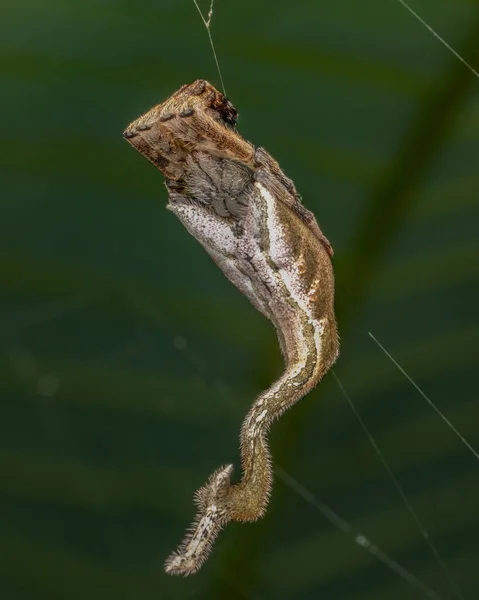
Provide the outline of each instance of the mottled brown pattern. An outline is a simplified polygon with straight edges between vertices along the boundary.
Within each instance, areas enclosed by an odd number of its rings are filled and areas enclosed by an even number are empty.
[[[272,486],[272,465],[267,438],[271,423],[316,385],[338,356],[338,339],[334,314],[334,280],[331,262],[332,250],[311,212],[304,207],[292,181],[283,173],[278,164],[263,148],[255,148],[235,131],[237,112],[230,102],[209,83],[201,80],[182,88],[163,103],[153,108],[131,124],[125,132],[125,138],[165,175],[169,199],[168,208],[174,212],[193,236],[199,241],[224,273],[275,326],[285,363],[284,374],[257,398],[243,422],[240,439],[243,477],[237,484],[231,483],[232,464],[218,469],[195,495],[198,513],[183,542],[167,561],[165,567],[168,573],[186,575],[196,572],[206,559],[216,536],[229,521],[253,521],[264,515]]]

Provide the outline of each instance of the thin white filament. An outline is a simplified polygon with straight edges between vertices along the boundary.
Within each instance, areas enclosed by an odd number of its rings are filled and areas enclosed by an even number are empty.
[[[327,505],[315,497],[314,494],[296,480],[277,464],[275,466],[275,472],[280,479],[290,488],[307,502],[314,507],[332,524],[344,533],[350,536],[356,544],[368,551],[380,561],[386,565],[394,572],[411,585],[422,592],[426,596],[434,600],[441,600],[441,596],[423,583],[378,547],[371,543],[368,538],[341,517],[332,509]]]
[[[211,0],[210,7],[208,13],[208,19],[205,18],[197,2],[197,0],[193,0],[194,3],[202,20],[207,32],[215,62],[219,76],[224,95],[227,96],[226,91],[215,47],[211,33],[211,23],[213,15],[214,1],[215,0]]]
[[[355,406],[335,372],[332,370],[333,375],[342,393],[343,394],[361,426],[374,450],[381,461],[409,513],[410,513],[426,543],[429,547],[443,573],[448,581],[450,586],[457,598],[464,600],[464,597],[451,574],[447,565],[441,556],[414,508],[408,498],[405,492],[382,453],[370,431]]]
[[[471,71],[479,79],[479,72],[474,69],[450,44],[433,29],[430,25],[403,0],[398,0],[398,2],[410,12],[428,31],[446,47],[449,51]]]
[[[406,372],[371,332],[368,332],[368,334],[383,352],[392,362],[413,386],[435,411],[447,425],[457,436],[461,441],[475,457],[479,461],[479,454],[469,443],[449,420],[432,401],[429,397],[415,382]]]

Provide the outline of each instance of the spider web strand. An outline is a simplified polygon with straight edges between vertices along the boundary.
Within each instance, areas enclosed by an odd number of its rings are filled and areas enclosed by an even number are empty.
[[[206,19],[197,2],[197,0],[193,0],[194,6],[195,4],[197,10],[206,29],[215,62],[220,80],[223,92],[225,96],[227,95],[225,86],[216,51],[211,32],[211,24],[213,15],[214,1],[215,0],[211,0],[210,7],[208,13],[208,19]]]
[[[433,29],[430,25],[403,0],[396,0],[405,8],[437,39],[460,61],[479,79],[479,72],[474,69],[448,42]]]
[[[348,403],[375,452],[379,458],[388,474],[396,490],[413,519],[418,529],[443,573],[456,597],[461,600],[465,600],[447,565],[441,556],[414,508],[408,498],[405,492],[381,451],[374,438],[345,389],[334,370],[331,371],[341,391]]]
[[[423,390],[415,382],[400,365],[371,332],[368,332],[368,334],[382,351],[392,362],[404,376],[435,411],[447,425],[451,429],[474,456],[479,461],[479,454],[456,428],[451,422],[440,410]]]
[[[327,505],[315,497],[309,490],[276,464],[275,469],[276,474],[286,485],[307,502],[318,510],[329,522],[343,532],[351,537],[357,545],[371,553],[376,558],[394,572],[411,585],[422,592],[425,596],[433,600],[441,600],[441,597],[434,591],[419,580],[416,577],[378,547],[371,543],[368,538],[346,521]]]

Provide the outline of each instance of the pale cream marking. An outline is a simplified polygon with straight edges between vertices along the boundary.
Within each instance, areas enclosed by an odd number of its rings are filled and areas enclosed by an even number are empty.
[[[256,417],[256,422],[259,422],[263,420],[267,413],[267,409],[266,409]]]
[[[326,323],[326,319],[317,320],[312,315],[311,308],[295,290],[294,281],[290,274],[287,270],[280,266],[281,257],[275,257],[271,251],[271,258],[276,261],[280,271],[282,280],[292,298],[308,317],[308,322],[313,326],[314,332],[314,338],[317,354],[318,364],[321,360],[322,348],[322,338]],[[277,248],[283,246],[281,243],[282,233],[281,225],[277,219],[275,207],[275,201],[269,191],[260,183],[256,181],[255,186],[266,203],[267,208],[268,230],[271,242],[271,249]],[[302,355],[303,359],[297,366],[298,374],[305,366],[308,354],[308,349],[304,337],[302,338],[303,348]]]

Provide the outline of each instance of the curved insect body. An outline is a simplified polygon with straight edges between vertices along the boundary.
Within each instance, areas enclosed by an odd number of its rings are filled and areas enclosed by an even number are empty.
[[[182,544],[167,560],[165,568],[168,573],[186,575],[196,572],[204,562],[219,531],[230,521],[253,521],[264,515],[272,486],[272,467],[267,438],[271,423],[313,388],[337,358],[339,345],[334,314],[334,280],[331,262],[331,246],[320,230],[312,213],[303,206],[292,182],[284,174],[275,160],[262,148],[255,148],[235,131],[237,113],[229,101],[207,82],[201,80],[182,88],[164,103],[155,107],[130,125],[124,133],[125,138],[164,173],[169,196],[168,206],[202,245],[225,274],[275,326],[285,362],[285,370],[282,376],[257,398],[246,417],[241,430],[242,477],[239,483],[231,484],[232,464],[218,469],[195,495],[198,513]]]

